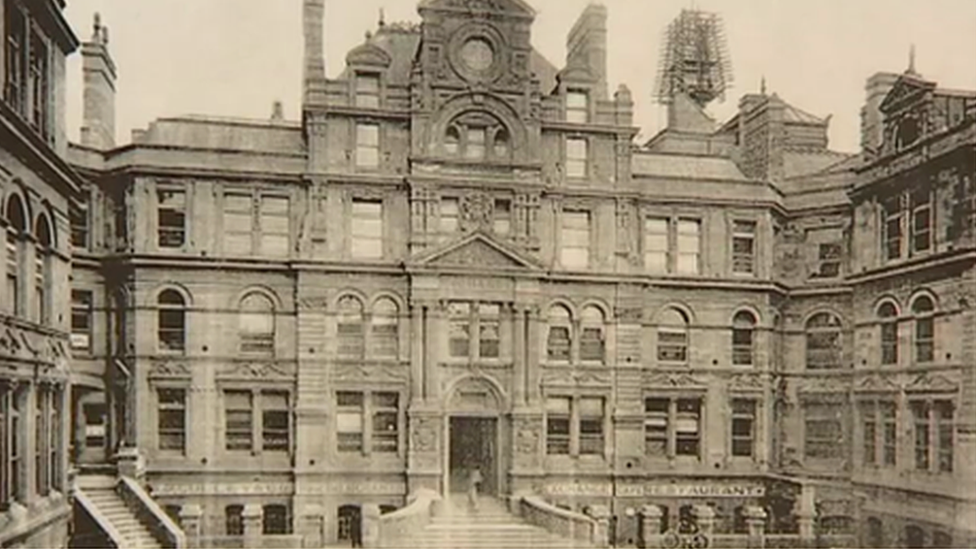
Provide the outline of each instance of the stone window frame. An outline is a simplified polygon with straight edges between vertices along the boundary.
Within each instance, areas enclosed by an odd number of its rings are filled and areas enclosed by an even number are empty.
[[[802,454],[804,460],[840,461],[846,457],[845,445],[849,436],[841,416],[847,413],[844,401],[838,397],[823,395],[807,395],[801,398],[800,408],[802,420],[801,424],[802,434],[801,440],[803,449]],[[818,442],[824,448],[833,449],[834,453],[828,452],[828,455],[811,455],[810,432],[809,423],[813,422],[832,423],[837,427],[836,432],[840,435],[840,440],[827,441],[819,440]],[[808,414],[815,407],[819,407],[818,413],[827,410],[833,410],[833,414],[825,412],[821,414]]]
[[[508,125],[495,115],[490,113],[468,111],[461,113],[449,122],[444,129],[442,133],[440,150],[447,157],[469,162],[510,162],[513,154],[513,134]],[[479,150],[470,151],[472,135],[480,135],[482,139]]]
[[[380,292],[370,299],[356,291],[342,291],[333,302],[333,314],[336,320],[336,357],[341,362],[359,362],[366,360],[373,362],[400,362],[404,344],[402,336],[405,317],[404,313],[405,307],[401,299],[392,292]],[[344,302],[348,303],[353,299],[358,306],[359,316],[359,341],[355,342],[356,352],[340,353],[342,343],[339,324],[343,313],[341,307]],[[378,328],[384,326],[396,326],[389,334],[378,333]],[[394,348],[394,353],[381,353],[383,339],[386,346]],[[392,304],[395,310],[381,310],[384,303]],[[393,318],[395,322],[378,322],[385,318]],[[349,340],[346,344],[351,344],[354,340]]]
[[[381,261],[388,256],[387,246],[387,233],[389,226],[387,218],[389,207],[386,197],[383,193],[358,189],[347,193],[344,210],[347,239],[348,258],[359,261]],[[361,213],[357,214],[356,204],[379,206],[378,220],[380,233],[378,238],[372,235],[357,234],[356,229],[356,219],[377,219],[371,216],[367,217]],[[359,241],[379,242],[379,255],[357,253],[357,245]]]
[[[277,354],[278,316],[279,305],[277,297],[262,288],[248,288],[239,297],[236,304],[238,313],[237,317],[238,323],[237,327],[238,341],[237,352],[242,355],[272,358]],[[259,331],[244,327],[244,321],[247,315],[266,317],[263,319],[270,322],[270,330]],[[253,299],[260,299],[267,308],[261,308],[247,309],[248,302]]]
[[[246,252],[234,252],[246,256],[272,257],[280,260],[290,256],[293,239],[291,217],[295,204],[291,192],[266,187],[260,184],[244,185],[223,184],[220,193],[220,227],[223,235],[228,232],[225,223],[228,214],[248,217],[250,221],[248,231],[234,231],[240,235],[248,234],[250,242]],[[269,253],[266,249],[265,235],[279,237],[283,234],[287,242],[283,253]],[[246,210],[228,210],[226,199],[230,196],[241,198],[246,196],[250,203]],[[286,228],[284,233],[277,231],[265,231],[266,218],[286,218]],[[265,199],[284,200],[287,210],[284,215],[265,206]],[[226,247],[223,251],[227,255]]]
[[[28,233],[30,214],[26,197],[18,192],[10,191],[7,196],[3,211],[5,232],[5,279],[4,287],[6,310],[14,316],[22,318],[26,316],[27,304],[27,293],[25,289],[25,273],[27,265],[27,243],[31,237]]]
[[[705,244],[703,237],[706,227],[706,217],[702,211],[678,209],[680,210],[643,207],[640,211],[640,241],[642,262],[645,272],[652,275],[691,276],[701,276],[704,264]],[[694,253],[682,250],[680,244],[683,233],[680,228],[684,225],[693,224],[697,227],[697,249]],[[664,254],[664,270],[651,270],[648,259],[651,253]],[[666,247],[662,249],[649,250],[650,234],[663,235],[666,241]],[[694,272],[682,270],[680,257],[694,254],[696,258]],[[650,233],[648,229],[649,221],[665,221],[666,227],[665,232]]]
[[[191,224],[191,192],[187,185],[173,181],[160,181],[155,183],[154,202],[155,249],[163,251],[184,251],[190,246]],[[166,200],[181,196],[179,203],[168,203]]]
[[[54,315],[52,309],[53,262],[56,255],[56,235],[48,212],[38,212],[34,225],[34,268],[33,273],[34,301],[33,314],[36,322],[41,325],[50,325]]]
[[[155,292],[153,306],[156,311],[156,322],[155,329],[157,352],[168,355],[186,355],[189,349],[189,331],[190,310],[192,301],[187,291],[172,285],[167,285],[160,288]],[[177,333],[179,330],[180,337],[178,342],[179,346],[169,346],[163,342],[169,338],[165,333]],[[164,297],[174,296],[179,298],[179,304],[175,301],[162,302]],[[171,326],[163,326],[170,323],[174,324]],[[165,314],[170,313],[169,319]],[[177,327],[177,320],[179,320],[179,327]]]
[[[879,468],[894,468],[898,466],[898,458],[900,439],[899,428],[901,421],[898,404],[898,395],[894,393],[880,393],[860,396],[855,401],[858,433],[855,439],[862,442],[862,446],[859,450],[861,458],[860,462],[863,467]],[[874,436],[869,440],[866,425],[873,423]],[[869,448],[874,452],[869,455]]]
[[[544,417],[543,422],[545,441],[545,456],[550,459],[568,458],[574,460],[588,460],[593,459],[604,460],[612,450],[608,450],[610,438],[610,395],[603,392],[553,388],[545,390],[544,399]],[[600,445],[592,445],[600,451],[589,450],[584,443],[588,436],[583,433],[584,422],[593,422],[596,415],[584,415],[582,401],[600,401],[602,413],[598,421],[601,429],[597,439],[590,435],[591,439],[600,441]],[[550,446],[551,432],[550,419],[560,419],[568,422],[569,435],[559,435],[567,441],[566,451],[552,452]],[[557,400],[561,402],[568,402],[568,413],[562,411],[554,412],[551,404]],[[560,449],[564,446],[560,444]]]
[[[740,215],[734,215],[729,221],[729,269],[733,276],[740,277],[755,277],[760,276],[760,220],[754,216]],[[736,241],[751,241],[751,252],[746,252],[736,252]],[[747,226],[751,226],[751,230],[745,230]]]
[[[350,90],[350,105],[360,109],[381,109],[384,105],[385,71],[379,70],[375,70],[357,69],[349,80]],[[375,80],[376,89],[360,87],[360,82],[365,82]]]
[[[654,316],[652,327],[655,331],[655,362],[671,365],[688,365],[691,361],[692,336],[693,316],[688,308],[675,303],[669,303],[660,309]],[[664,357],[661,353],[662,347],[683,347],[682,358],[674,360]],[[666,316],[672,313],[676,314],[684,322],[669,324],[665,322]],[[670,333],[673,341],[665,341],[661,336]],[[683,337],[683,344],[679,344],[676,336],[680,333]]]
[[[5,66],[3,101],[49,144],[55,141],[56,120],[58,114],[56,100],[57,83],[54,73],[60,51],[38,22],[35,15],[18,0],[4,0],[5,29],[3,38],[8,62]],[[20,16],[20,28],[16,36],[9,27],[13,24],[10,13]],[[41,49],[43,55],[33,55],[33,49]],[[10,68],[10,59],[20,61]]]
[[[291,384],[282,382],[262,383],[256,386],[253,382],[235,381],[222,381],[217,385],[221,400],[219,408],[221,432],[219,449],[226,456],[259,456],[263,454],[274,455],[292,455],[295,449],[296,431],[296,423],[294,417],[296,394]],[[248,443],[248,448],[233,448],[227,447],[230,441],[228,435],[228,393],[239,393],[248,395],[248,404],[246,410],[250,414]],[[265,426],[267,412],[280,412],[284,410],[287,415],[287,441],[284,449],[269,447],[268,439],[269,429]],[[285,404],[284,408],[273,405],[273,399],[284,394]]]
[[[189,427],[192,423],[191,385],[188,379],[184,381],[156,381],[152,383],[153,413],[154,436],[155,440],[154,449],[162,455],[186,457],[191,440],[191,431]],[[182,447],[163,446],[162,412],[168,410],[182,410],[183,423],[182,430]],[[160,395],[164,391],[179,391],[182,395],[182,403],[171,408],[165,408]]]
[[[589,87],[573,86],[567,86],[563,95],[564,113],[564,121],[568,123],[579,124],[587,124],[591,123],[592,113],[592,91]],[[571,97],[583,97],[582,105],[571,104]]]
[[[592,177],[593,159],[593,140],[591,136],[584,134],[572,132],[565,135],[562,143],[563,149],[562,153],[564,170],[564,175],[567,180],[585,180]],[[583,152],[583,156],[579,158],[570,158],[571,143],[582,143]],[[582,165],[581,173],[574,169],[570,170],[571,165]]]
[[[743,308],[736,311],[732,318],[731,334],[732,338],[731,347],[731,364],[735,367],[748,367],[753,368],[759,366],[756,352],[759,347],[757,343],[757,336],[760,326],[759,317],[753,309]]]
[[[512,316],[511,307],[501,301],[479,300],[450,300],[444,302],[445,319],[448,328],[447,341],[448,345],[446,361],[450,363],[463,363],[474,362],[495,364],[506,360],[510,354],[512,342],[502,337],[502,332],[507,320],[511,322]],[[461,339],[452,337],[454,326],[466,325],[467,338],[466,347],[467,353],[455,354],[452,348],[452,342]],[[492,338],[484,338],[483,328],[492,324],[496,326],[497,353],[485,355],[482,352],[482,346],[486,341],[491,342]],[[451,305],[463,305],[466,309],[466,315],[451,314]],[[490,311],[491,306],[497,308],[496,314]]]
[[[73,352],[89,355],[93,352],[94,302],[94,293],[91,289],[71,288],[71,334],[70,345]]]
[[[917,293],[909,300],[912,319],[912,364],[929,364],[939,361],[936,352],[938,345],[938,324],[935,320],[939,314],[938,302],[935,296],[926,290]]]
[[[818,309],[810,314],[803,323],[804,329],[805,371],[833,371],[845,368],[846,351],[845,347],[847,326],[843,317],[835,311],[827,309]],[[837,355],[836,362],[819,361],[816,353],[825,354],[823,349],[811,347],[812,337],[836,334],[835,352]],[[823,325],[821,319],[828,318],[831,323]]]
[[[745,392],[737,391],[729,395],[729,439],[728,456],[733,460],[747,460],[757,462],[761,460],[760,435],[763,431],[764,425],[763,416],[764,404],[761,393],[755,392]],[[748,419],[751,423],[751,432],[748,438],[749,442],[749,454],[736,454],[736,440],[735,423],[737,419]],[[736,402],[751,405],[751,414],[742,410],[736,411]],[[745,440],[744,435],[739,435],[738,440]]]
[[[878,324],[879,350],[879,365],[884,366],[898,366],[901,356],[901,350],[899,328],[901,317],[899,304],[893,298],[884,298],[875,309],[875,314]]]
[[[611,330],[612,320],[609,307],[597,300],[587,300],[578,307],[565,299],[555,299],[544,308],[544,318],[546,328],[545,347],[542,351],[542,362],[550,366],[570,366],[575,367],[598,366],[602,367],[610,364],[611,360],[609,343],[612,336]],[[602,346],[602,357],[598,359],[585,357],[582,348],[584,331],[599,328],[599,336]],[[565,360],[553,358],[552,334],[554,329],[562,329],[568,333],[568,355]],[[553,312],[561,309],[566,312],[565,316],[561,315],[553,316]],[[598,313],[601,320],[599,324],[593,321]],[[590,318],[586,318],[588,311],[594,311]]]
[[[558,210],[558,229],[555,233],[557,240],[557,262],[563,268],[569,270],[590,270],[594,265],[595,256],[594,251],[597,240],[595,220],[597,208],[581,204],[565,204]],[[586,251],[586,265],[568,265],[563,255],[566,248],[566,231],[572,229],[579,230],[579,228],[568,228],[566,224],[568,214],[585,215],[586,219],[587,240]],[[569,249],[579,249],[578,245]]]
[[[953,393],[912,393],[907,396],[907,409],[910,416],[913,456],[911,469],[914,471],[940,475],[952,475],[957,470],[956,463],[959,453],[956,449],[959,441],[954,429],[959,419],[960,408],[957,396]],[[925,427],[924,439],[920,437],[920,425]],[[920,452],[924,452],[924,460],[920,460]],[[948,418],[944,415],[948,409]],[[918,413],[924,411],[924,417]]]
[[[680,390],[658,389],[645,389],[642,394],[644,448],[642,454],[650,460],[704,462],[708,440],[708,436],[706,427],[708,419],[706,393],[705,389],[684,389]],[[697,425],[697,450],[696,454],[679,453],[679,438],[678,423],[682,415],[689,413],[679,411],[679,401],[697,401],[698,406]],[[651,401],[663,402],[667,403],[664,438],[666,443],[663,455],[649,453],[649,429],[652,419],[661,418],[661,411],[652,411],[650,405]]]
[[[335,410],[333,425],[335,436],[334,454],[341,458],[347,456],[366,458],[381,456],[388,456],[398,459],[405,457],[407,419],[406,414],[407,403],[405,391],[397,387],[370,387],[343,385],[333,391]],[[378,416],[391,413],[393,407],[380,405],[378,395],[395,395],[397,404],[396,411],[397,419],[396,445],[392,451],[382,449],[381,438],[376,436],[375,423]],[[358,444],[347,444],[344,448],[340,438],[340,415],[358,416],[359,426],[359,437]],[[353,396],[358,404],[341,404],[340,395]]]
[[[384,145],[384,124],[379,120],[368,118],[362,118],[354,121],[350,126],[350,140],[353,146],[350,152],[353,160],[352,165],[356,172],[375,172],[382,169]],[[375,143],[363,141],[366,136],[363,132],[375,130]],[[375,151],[375,164],[372,157],[366,151]]]

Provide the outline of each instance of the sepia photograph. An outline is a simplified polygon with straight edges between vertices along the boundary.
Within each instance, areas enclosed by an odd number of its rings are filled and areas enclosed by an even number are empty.
[[[963,0],[0,0],[0,549],[816,549],[976,547],[976,1]]]

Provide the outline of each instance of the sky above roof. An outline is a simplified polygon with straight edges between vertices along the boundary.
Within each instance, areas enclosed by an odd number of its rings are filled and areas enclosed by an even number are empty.
[[[911,43],[916,45],[916,68],[925,78],[937,81],[941,87],[976,89],[976,2],[969,0],[816,0],[602,0],[608,11],[608,67],[611,93],[623,82],[632,90],[636,104],[635,121],[645,138],[654,135],[666,121],[665,111],[652,100],[661,40],[666,25],[685,7],[719,12],[724,18],[735,81],[726,101],[709,106],[709,112],[721,122],[734,114],[741,94],[758,91],[764,76],[768,91],[820,118],[831,114],[831,147],[850,152],[859,149],[859,122],[866,78],[877,71],[904,72]],[[275,100],[283,100],[286,119],[300,119],[302,44],[300,0],[69,0],[66,16],[81,39],[90,38],[93,12],[99,11],[110,30],[110,48],[118,68],[117,131],[119,143],[129,143],[132,128],[145,128],[152,119],[191,113],[254,118],[268,118]],[[365,32],[376,28],[379,9],[384,7],[387,21],[419,21],[415,0],[326,0],[326,60],[330,78],[342,72],[346,52],[363,41]],[[528,0],[537,11],[532,40],[536,48],[556,66],[564,65],[566,34],[590,0]],[[68,63],[68,126],[70,139],[78,140],[81,114],[82,81],[79,56],[75,54]]]

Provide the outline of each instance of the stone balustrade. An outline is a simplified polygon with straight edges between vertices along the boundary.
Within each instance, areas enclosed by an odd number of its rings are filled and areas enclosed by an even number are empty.
[[[434,491],[423,489],[417,491],[408,497],[407,505],[398,510],[381,516],[377,507],[375,516],[368,512],[367,505],[363,509],[363,547],[395,547],[404,539],[417,533],[429,524],[437,506],[441,503],[441,496]]]
[[[598,547],[609,547],[609,510],[602,506],[593,506],[588,509],[590,516],[557,507],[534,495],[525,495],[518,499],[518,514],[529,523],[565,537],[592,543]]]

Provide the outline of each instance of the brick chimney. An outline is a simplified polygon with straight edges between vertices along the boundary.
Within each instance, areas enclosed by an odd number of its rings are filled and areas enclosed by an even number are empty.
[[[567,67],[578,67],[587,68],[597,80],[600,97],[605,98],[607,91],[607,9],[601,4],[590,4],[583,12],[567,36]]]
[[[323,87],[326,78],[324,50],[324,24],[325,0],[303,0],[304,58],[303,67],[304,95],[307,103],[314,89]]]
[[[880,111],[880,106],[884,99],[893,87],[900,75],[894,73],[878,72],[868,78],[866,85],[866,102],[861,111],[861,141],[862,151],[870,157],[874,156],[880,151],[883,139],[883,115]]]
[[[100,16],[97,12],[94,16],[92,39],[82,44],[81,51],[84,83],[83,94],[83,119],[81,131],[81,144],[99,150],[107,150],[115,147],[115,106],[117,71],[108,49],[109,38],[108,28],[102,25]]]

